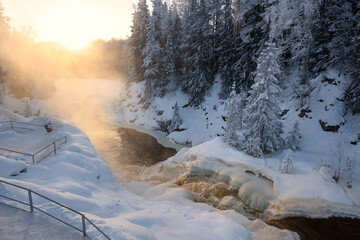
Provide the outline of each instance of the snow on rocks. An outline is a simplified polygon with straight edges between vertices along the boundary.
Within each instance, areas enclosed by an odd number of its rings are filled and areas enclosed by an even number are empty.
[[[289,151],[266,157],[266,159],[257,159],[226,146],[220,137],[213,140],[190,148],[184,148],[173,157],[156,165],[144,172],[143,180],[152,181],[171,181],[189,176],[199,176],[212,178],[230,185],[238,189],[238,196],[246,205],[254,210],[264,212],[265,217],[294,216],[327,217],[332,216],[360,216],[359,203],[354,201],[354,196],[360,192],[358,181],[351,190],[342,185],[334,182],[325,182],[316,171],[312,169],[312,163],[317,156],[300,152],[292,153],[294,165],[294,171],[290,174],[283,174],[278,170],[279,160],[287,155]]]

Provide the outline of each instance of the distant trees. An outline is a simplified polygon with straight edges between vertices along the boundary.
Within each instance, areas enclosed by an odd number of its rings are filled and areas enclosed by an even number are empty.
[[[168,130],[171,132],[174,131],[178,131],[180,126],[181,126],[182,122],[182,120],[179,114],[179,110],[180,110],[177,101],[174,107],[174,111],[172,120]]]
[[[257,59],[264,46],[265,43],[268,38],[269,29],[268,24],[265,20],[265,2],[258,0],[253,0],[247,2],[243,11],[238,17],[238,21],[242,22],[237,38],[238,44],[238,59],[235,65],[237,69],[240,84],[238,85],[249,89],[254,82],[253,73],[256,69],[257,65]]]
[[[146,44],[143,50],[144,57],[144,62],[142,66],[144,68],[145,90],[144,97],[148,102],[154,96],[163,96],[164,81],[163,74],[164,72],[162,59],[163,55],[164,43],[163,35],[161,25],[162,27],[162,5],[161,0],[152,0],[153,8],[152,15],[149,20],[149,24],[146,39]]]
[[[292,130],[289,134],[289,135],[286,139],[286,145],[287,147],[292,149],[293,151],[300,150],[300,141],[302,137],[300,133],[299,124],[298,122],[295,122],[294,126]]]
[[[241,129],[242,123],[242,111],[240,103],[240,98],[236,92],[235,89],[235,83],[233,83],[232,88],[232,90],[230,94],[229,101],[227,107],[226,120],[226,124],[224,136],[224,141],[233,147],[239,147],[239,137],[237,131]]]
[[[290,156],[288,155],[286,155],[281,161],[279,167],[280,172],[283,174],[287,174],[292,173],[293,169],[294,169],[293,162]]]
[[[205,0],[195,1],[197,0],[189,0],[189,5],[188,14],[185,18],[185,28],[186,30],[183,48],[185,56],[184,61],[184,68],[183,91],[190,96],[190,105],[198,106],[202,101],[207,91],[212,85],[214,81],[214,69],[211,68],[211,61],[208,61],[212,58],[213,50],[212,45],[209,43],[210,37],[209,13]]]
[[[224,23],[219,30],[219,40],[217,40],[221,43],[217,46],[216,51],[218,52],[219,58],[218,56],[219,61],[218,66],[223,80],[221,89],[220,94],[220,98],[227,99],[229,96],[231,84],[238,78],[237,74],[238,72],[235,65],[237,61],[238,57],[235,39],[234,24],[233,17],[232,4],[232,0],[225,0],[225,4],[223,7],[223,18]]]
[[[143,66],[144,62],[144,56],[143,51],[145,48],[147,40],[147,36],[149,21],[149,12],[147,2],[146,0],[139,0],[136,10],[133,15],[133,24],[131,30],[132,34],[129,39],[129,54],[130,70],[129,68],[130,79],[135,82],[140,82],[144,80],[144,74],[145,70]]]

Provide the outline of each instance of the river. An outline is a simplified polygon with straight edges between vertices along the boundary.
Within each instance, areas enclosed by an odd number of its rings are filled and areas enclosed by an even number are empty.
[[[56,90],[50,99],[45,102],[49,114],[66,120],[73,123],[80,128],[88,135],[96,150],[107,162],[120,184],[132,181],[136,181],[141,172],[147,167],[174,155],[177,152],[172,148],[164,147],[163,145],[175,147],[163,137],[156,132],[152,132],[151,136],[145,133],[145,129],[134,129],[112,124],[108,109],[111,109],[111,102],[116,98],[124,84],[120,81],[91,79],[60,79],[55,82]],[[310,240],[317,239],[339,239],[356,240],[360,239],[360,219],[339,218],[321,219],[312,219],[297,217],[285,219],[265,221],[269,224],[280,228],[287,229],[297,232],[302,239]],[[209,188],[213,188],[221,193],[218,197],[225,197],[228,195],[236,195],[232,191],[210,179],[192,179],[199,185]],[[217,207],[216,205],[198,194],[191,187],[183,185],[188,189],[192,191],[198,202],[204,202]],[[202,182],[207,184],[198,184]],[[157,136],[156,140],[153,136]]]

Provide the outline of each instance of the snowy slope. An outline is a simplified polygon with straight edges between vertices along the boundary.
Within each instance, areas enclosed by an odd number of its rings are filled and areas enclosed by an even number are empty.
[[[286,149],[277,152],[262,159],[256,159],[228,147],[216,136],[222,136],[225,123],[223,119],[225,103],[218,99],[219,78],[200,107],[195,109],[186,106],[188,100],[186,96],[179,93],[170,94],[163,99],[155,99],[148,109],[143,109],[138,101],[141,95],[141,84],[132,84],[129,90],[122,93],[117,110],[117,122],[143,126],[148,129],[157,127],[156,120],[168,120],[172,119],[173,107],[176,101],[182,106],[179,113],[184,122],[180,127],[183,131],[170,133],[167,137],[176,142],[190,144],[195,147],[180,152],[174,157],[146,172],[143,180],[154,180],[165,182],[193,174],[203,176],[210,176],[218,180],[235,186],[240,192],[243,179],[249,177],[239,173],[249,170],[267,178],[272,181],[270,189],[256,189],[255,185],[252,190],[263,196],[263,191],[271,193],[264,197],[268,200],[257,205],[256,201],[261,198],[250,193],[246,204],[254,206],[271,215],[306,215],[316,217],[326,217],[334,215],[341,215],[360,216],[360,146],[355,144],[360,133],[360,114],[352,115],[345,107],[343,91],[347,88],[348,78],[334,70],[324,73],[310,81],[310,93],[308,98],[303,101],[297,96],[298,86],[294,84],[299,81],[296,69],[283,81],[283,99],[280,106],[283,110],[284,139],[292,129],[295,123],[298,122],[302,138],[300,143],[301,151],[296,152]],[[344,169],[346,158],[356,159],[354,168],[352,189],[346,187],[347,173]],[[288,154],[294,161],[294,172],[290,174],[281,174],[278,168],[280,162]],[[341,158],[340,175],[339,182],[335,182],[326,172],[322,166],[332,165],[336,169]],[[164,113],[159,117],[155,109],[161,109]],[[247,191],[243,190],[242,194],[247,195]],[[195,146],[200,143],[205,144]]]
[[[236,189],[239,197],[249,208],[264,212],[263,217],[294,216],[326,217],[333,216],[345,216],[360,217],[359,198],[360,189],[358,180],[354,183],[354,187],[350,189],[337,183],[324,181],[312,166],[313,154],[299,153],[290,153],[294,163],[294,172],[290,174],[281,174],[278,168],[279,160],[290,152],[285,151],[263,159],[254,158],[228,147],[219,137],[213,140],[196,146],[189,149],[185,148],[173,157],[148,169],[142,176],[144,181],[158,181],[165,182],[190,177],[210,177],[231,186]]]
[[[129,192],[117,184],[114,177],[106,163],[95,151],[88,138],[80,129],[60,120],[52,119],[54,130],[52,134],[60,137],[66,135],[68,139],[68,143],[60,148],[57,155],[52,156],[38,164],[32,165],[26,165],[27,171],[11,177],[17,163],[8,161],[3,155],[0,159],[0,164],[2,168],[2,179],[29,188],[68,206],[84,213],[96,224],[113,239],[296,239],[297,236],[288,231],[282,231],[258,221],[250,221],[233,211],[219,211],[206,205],[192,203],[190,194],[186,190],[174,188],[162,194],[165,200],[172,197],[177,201],[150,201]],[[60,215],[75,225],[79,225],[81,221],[78,217],[58,207],[39,199],[33,199],[36,205],[54,215]],[[35,136],[46,140],[50,136],[42,129],[33,131],[18,133],[19,141],[30,141]],[[0,192],[25,201],[28,193],[18,191],[11,187],[0,184]],[[89,230],[90,236],[97,236],[97,231]],[[1,117],[3,111],[0,110]]]

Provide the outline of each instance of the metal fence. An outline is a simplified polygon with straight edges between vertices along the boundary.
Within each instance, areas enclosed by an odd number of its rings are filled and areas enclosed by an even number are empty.
[[[32,154],[33,153],[27,153],[5,148],[0,148],[0,151],[3,151],[13,153],[20,154],[30,159],[31,159],[32,163],[37,163],[41,161],[52,154],[57,154],[57,149],[64,144],[67,143],[67,137],[65,136],[63,137],[62,137],[49,144],[38,151]]]
[[[3,131],[11,129],[21,129],[30,130],[34,130],[34,128],[29,128],[32,127],[44,127],[43,125],[28,123],[21,122],[15,121],[2,121],[4,122],[0,122],[0,131]]]
[[[92,239],[87,232],[88,227],[86,226],[89,225],[93,227],[99,232],[101,237],[106,239],[111,240],[109,236],[107,235],[98,227],[83,214],[75,210],[60,203],[45,196],[32,190],[0,179],[0,183],[1,183],[17,188],[15,189],[20,189],[27,192],[28,198],[28,202],[23,201],[7,196],[0,194],[0,196],[6,199],[29,207],[31,214],[34,210],[34,209],[48,216],[53,218],[58,221],[82,233],[84,238],[86,237]],[[36,206],[33,200],[33,195],[35,195],[49,202],[57,205],[76,214],[76,215],[80,216],[81,220],[81,226],[80,228],[62,219],[61,220],[59,216],[55,216],[43,210]],[[7,203],[2,203],[12,207],[15,207]]]

